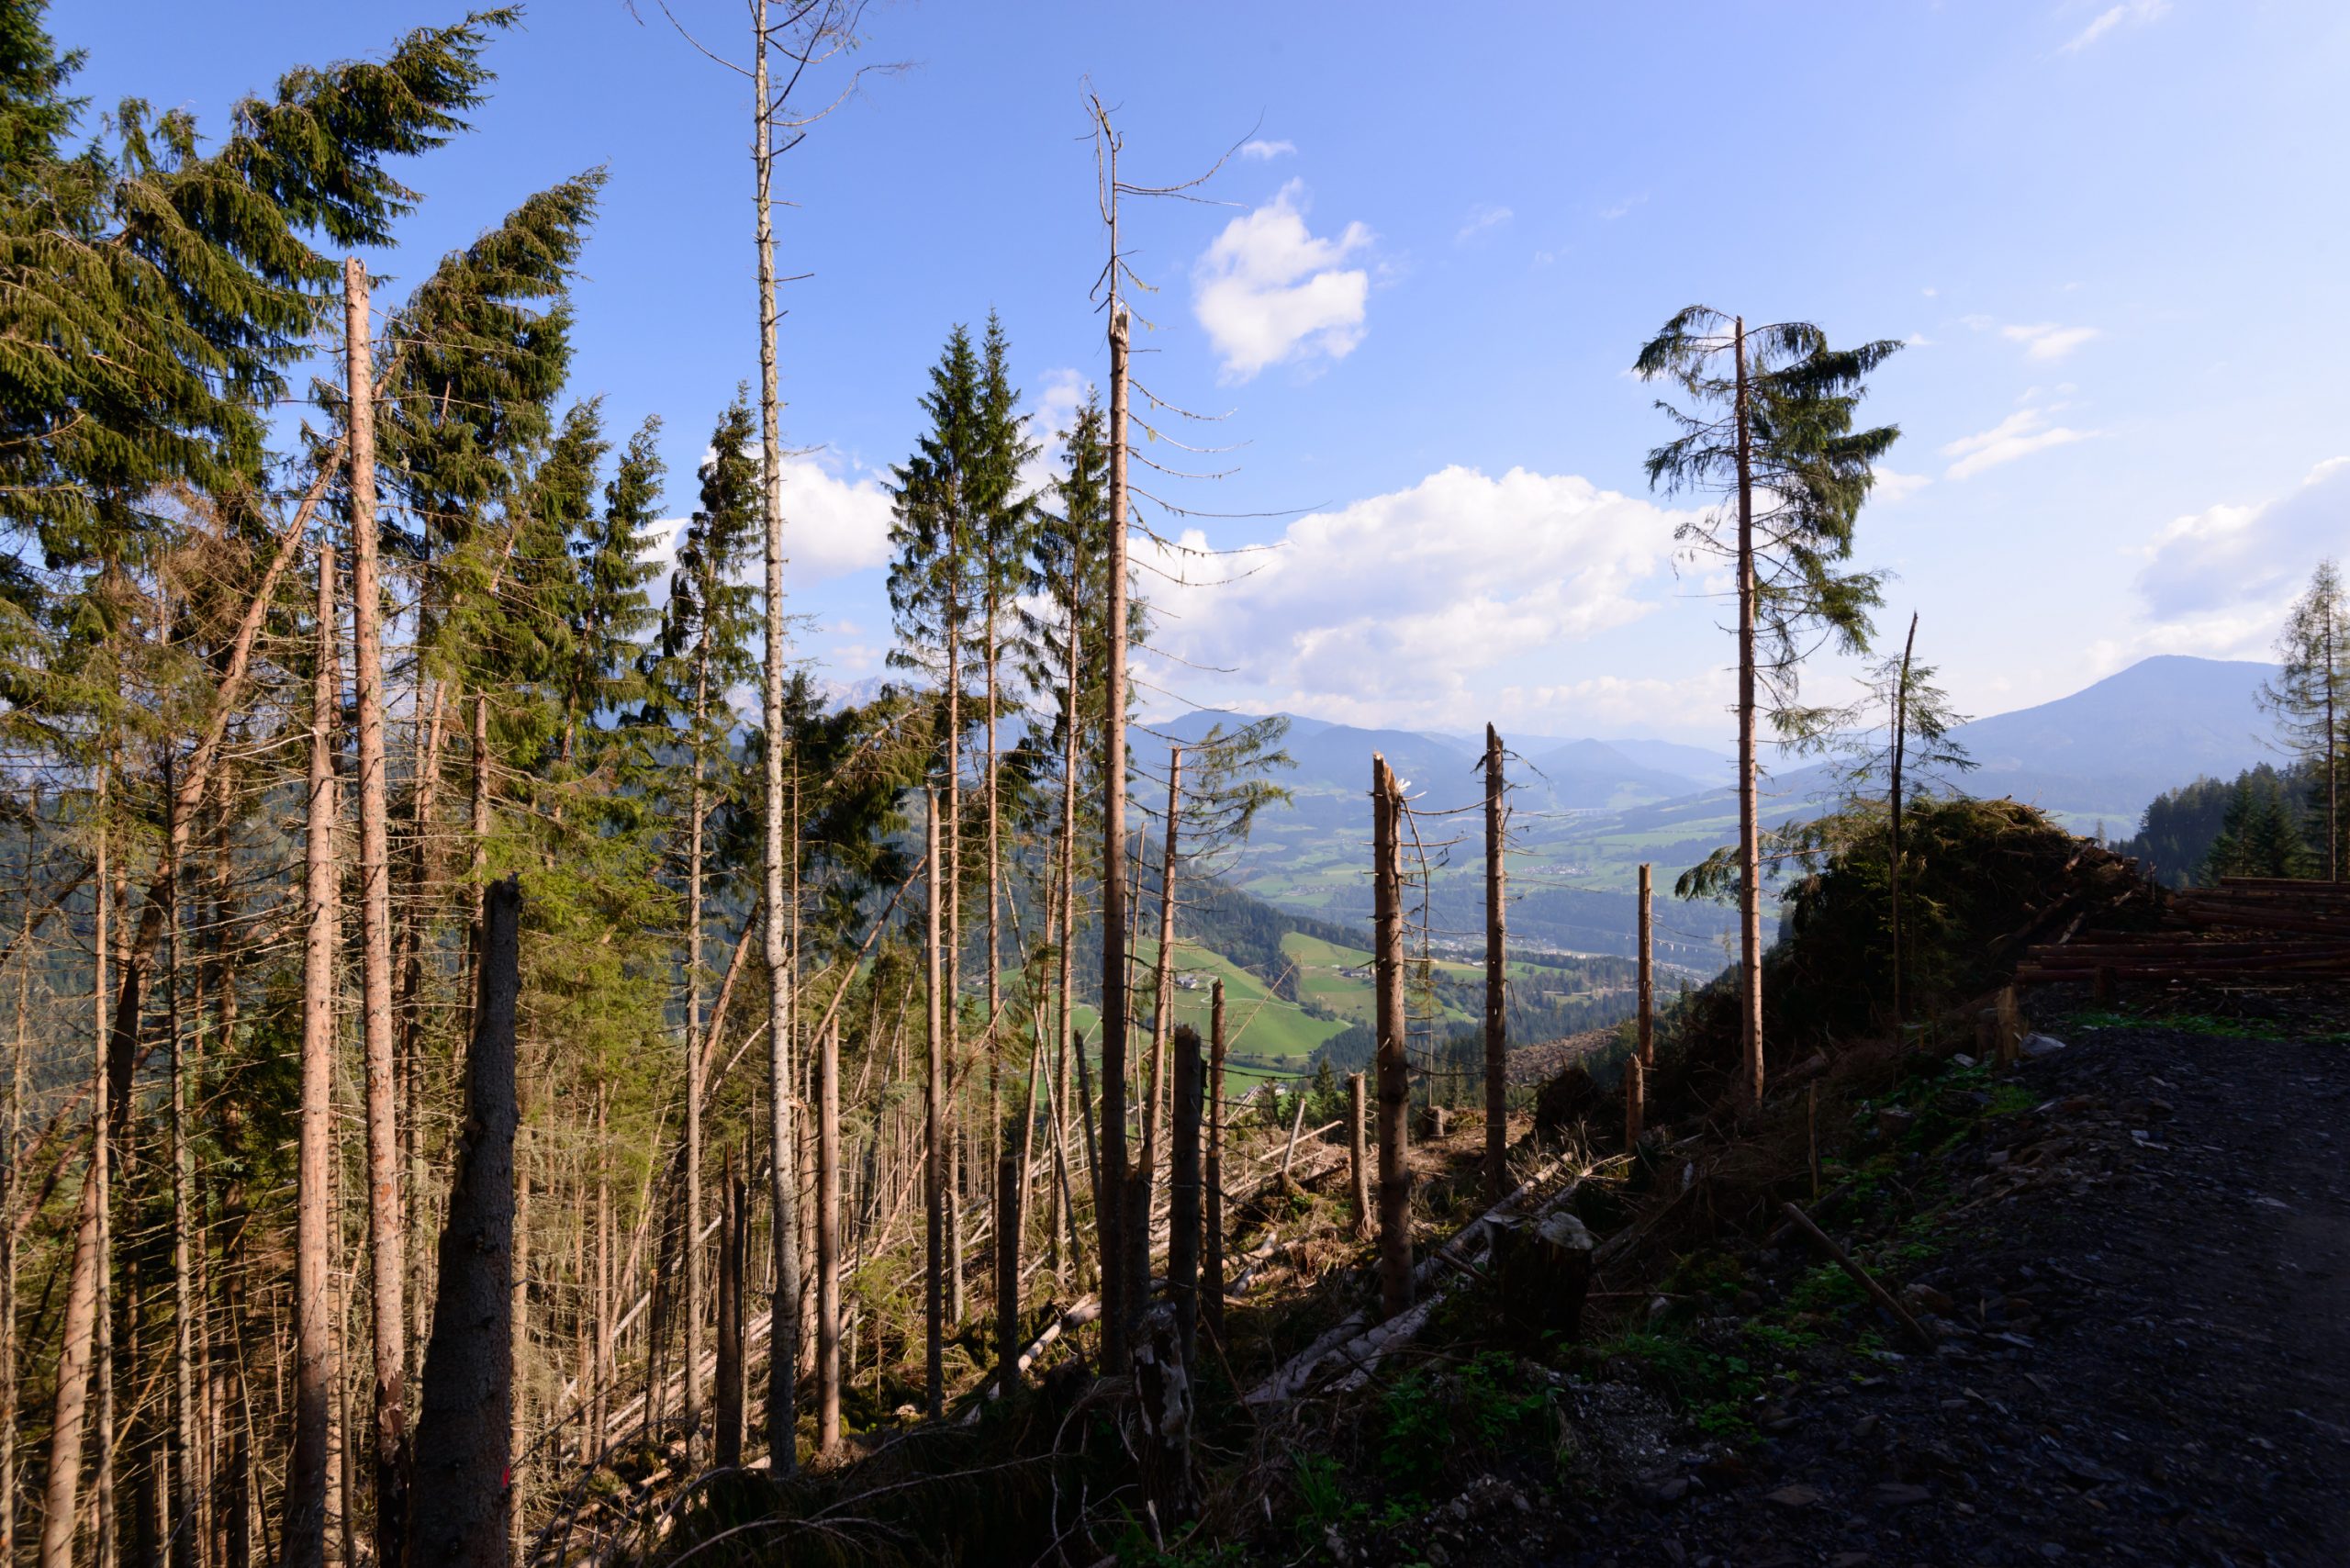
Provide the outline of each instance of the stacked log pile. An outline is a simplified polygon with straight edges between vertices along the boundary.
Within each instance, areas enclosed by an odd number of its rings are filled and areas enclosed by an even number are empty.
[[[2105,995],[2116,982],[2130,980],[2208,980],[2287,983],[2305,978],[2350,976],[2350,883],[2298,879],[2230,877],[2215,887],[2185,890],[2166,900],[2160,929],[2125,934],[2095,932],[2030,949],[2015,978],[2019,985],[2087,981]]]

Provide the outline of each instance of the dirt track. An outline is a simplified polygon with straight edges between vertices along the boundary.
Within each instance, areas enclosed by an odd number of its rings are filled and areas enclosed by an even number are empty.
[[[1876,1367],[1821,1347],[1794,1395],[1757,1413],[1763,1439],[1741,1455],[1701,1457],[1644,1477],[1581,1518],[1553,1516],[1552,1543],[1516,1561],[1703,1565],[2107,1562],[2336,1564],[2350,1562],[2350,1044],[2237,1037],[2135,1025],[2092,1028],[2055,1023],[2069,1048],[2020,1070],[2039,1109],[1986,1122],[1980,1135],[1946,1153],[1950,1183],[1966,1202],[1954,1241],[1910,1280],[1939,1350]],[[1765,1257],[1784,1284],[1809,1260]]]

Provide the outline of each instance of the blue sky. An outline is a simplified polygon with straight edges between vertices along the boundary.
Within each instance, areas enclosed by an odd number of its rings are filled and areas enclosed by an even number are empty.
[[[1921,643],[1964,710],[1985,714],[2051,698],[2154,651],[2260,656],[2295,584],[2350,524],[2350,384],[2338,366],[2350,296],[2341,83],[2350,79],[2350,9],[2321,0],[2034,0],[2031,3],[1579,5],[956,5],[877,6],[863,59],[908,68],[876,79],[784,162],[779,266],[793,274],[781,336],[789,439],[815,452],[788,474],[796,608],[816,618],[806,646],[840,680],[875,675],[887,635],[877,476],[910,448],[924,373],[951,324],[1002,313],[1023,387],[1048,428],[1105,361],[1086,289],[1102,261],[1082,101],[1089,84],[1117,108],[1136,178],[1183,178],[1252,137],[1206,191],[1226,206],[1158,203],[1129,213],[1138,267],[1156,283],[1140,373],[1165,398],[1231,415],[1208,439],[1240,442],[1237,475],[1167,491],[1201,510],[1281,515],[1195,521],[1208,545],[1274,544],[1223,586],[1158,588],[1169,650],[1155,699],[1276,707],[1361,722],[1729,742],[1729,645],[1704,568],[1674,566],[1670,509],[1647,496],[1640,460],[1666,429],[1628,367],[1643,339],[1684,303],[1820,323],[1834,339],[1912,339],[1876,377],[1867,411],[1905,430],[1860,530],[1860,560],[1894,569],[1886,625],[1922,612]],[[611,183],[579,287],[578,392],[603,393],[616,431],[659,412],[678,514],[716,413],[755,363],[747,86],[679,39],[650,0],[542,0],[492,54],[501,77],[473,133],[405,171],[427,196],[400,249],[371,261],[401,286],[535,187],[600,163]],[[453,6],[115,1],[55,6],[51,31],[92,55],[80,86],[102,106],[132,92],[219,124],[229,101],[290,65],[370,53]],[[748,27],[741,0],[671,0],[708,44],[740,58]]]

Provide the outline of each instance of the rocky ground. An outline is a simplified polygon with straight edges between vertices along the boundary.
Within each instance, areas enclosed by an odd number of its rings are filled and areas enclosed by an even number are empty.
[[[1932,1343],[1924,1350],[1797,1235],[1762,1238],[1689,1259],[1612,1339],[1494,1372],[1430,1372],[1460,1401],[1484,1401],[1485,1443],[1445,1464],[1447,1484],[1415,1490],[1407,1469],[1350,1503],[1303,1489],[1307,1558],[1362,1562],[1720,1565],[2109,1563],[2350,1563],[2350,1047],[2336,1007],[2308,1002],[2220,1019],[2174,1007],[2154,1016],[2076,1012],[2042,1025],[2066,1044],[2004,1076],[1960,1064],[1870,1113],[1841,1189],[1818,1206],[1827,1228],[1903,1296]],[[1410,1417],[1409,1383],[1367,1413],[1370,1426]]]

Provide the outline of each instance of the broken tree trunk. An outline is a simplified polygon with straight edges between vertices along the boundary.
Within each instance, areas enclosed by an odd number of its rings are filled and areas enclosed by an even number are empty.
[[[1485,827],[1486,965],[1484,1009],[1485,1093],[1485,1174],[1488,1201],[1497,1201],[1507,1189],[1505,955],[1505,774],[1502,743],[1494,727],[1488,723],[1485,759]]]
[[[744,1352],[745,1271],[747,1229],[743,1180],[732,1146],[726,1150],[722,1172],[721,1221],[717,1257],[716,1360],[712,1407],[714,1418],[713,1460],[720,1468],[732,1468],[742,1464],[745,1432],[746,1370]]]
[[[926,947],[926,1047],[924,1104],[925,1260],[925,1383],[927,1414],[934,1420],[943,1415],[944,1205],[948,1198],[945,1189],[945,1088],[941,982],[941,886],[937,790],[934,787],[925,790]]]
[[[1151,1312],[1141,1326],[1133,1355],[1134,1383],[1142,1428],[1137,1458],[1146,1507],[1155,1534],[1163,1539],[1174,1525],[1189,1517],[1194,1506],[1190,1454],[1192,1401],[1187,1366],[1181,1357],[1179,1332],[1171,1310]]]
[[[1168,1257],[1169,1293],[1175,1312],[1179,1355],[1186,1368],[1193,1363],[1198,1317],[1198,1282],[1201,1234],[1201,1180],[1202,1047],[1197,1031],[1186,1024],[1174,1030],[1169,1178],[1169,1235]]]
[[[1594,1238],[1576,1216],[1561,1209],[1531,1224],[1506,1222],[1494,1225],[1488,1270],[1509,1323],[1528,1337],[1556,1332],[1571,1340],[1579,1335],[1592,1271]]]
[[[1024,1222],[1022,1201],[1025,1184],[1021,1176],[1019,1153],[1005,1147],[997,1159],[995,1264],[995,1292],[998,1386],[1007,1393],[1016,1384],[1022,1339],[1019,1238]]]
[[[1348,1122],[1348,1126],[1352,1209],[1357,1233],[1368,1235],[1372,1225],[1367,1148],[1367,1110],[1364,1075],[1359,1071],[1348,1075],[1349,1109]]]
[[[511,1277],[515,1249],[516,1010],[519,989],[520,883],[511,876],[487,889],[480,991],[466,1066],[465,1112],[438,1252],[438,1290],[422,1376],[416,1450],[420,1466],[407,1520],[407,1560],[418,1565],[448,1564],[475,1568],[503,1562],[508,1551],[513,1384]]]
[[[1403,924],[1399,837],[1403,808],[1399,786],[1392,768],[1375,752],[1372,766],[1374,922],[1377,1036],[1376,1056],[1380,1182],[1380,1271],[1383,1310],[1391,1316],[1408,1309],[1414,1295],[1409,1215],[1410,1176],[1404,1162],[1409,1081],[1406,1053]]]
[[[1202,1289],[1204,1313],[1211,1333],[1221,1342],[1224,1335],[1225,1255],[1224,1243],[1224,1196],[1222,1188],[1223,1111],[1225,1025],[1224,981],[1214,980],[1212,991],[1210,1055],[1205,1108],[1206,1114],[1204,1171],[1203,1194],[1204,1264]]]

